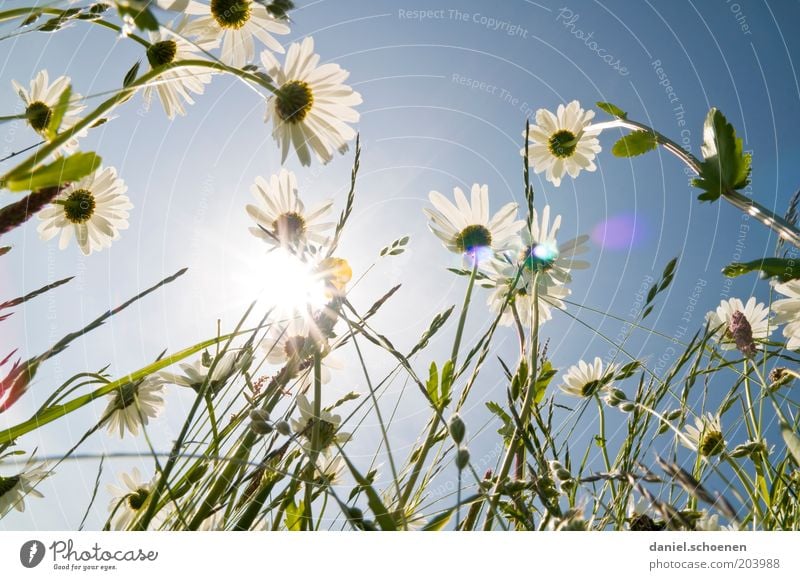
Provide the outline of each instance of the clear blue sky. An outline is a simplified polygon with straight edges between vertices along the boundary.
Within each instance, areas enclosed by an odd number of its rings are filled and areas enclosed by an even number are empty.
[[[461,300],[465,282],[445,272],[454,261],[426,227],[422,209],[432,188],[448,194],[456,184],[488,183],[493,208],[522,197],[520,148],[526,116],[576,98],[586,105],[608,100],[699,153],[703,119],[711,105],[724,111],[754,154],[753,195],[781,214],[800,181],[796,129],[800,124],[800,89],[794,63],[800,46],[792,26],[800,17],[798,2],[587,1],[416,2],[324,0],[298,3],[289,41],[313,35],[323,59],[341,63],[365,101],[360,108],[363,155],[356,210],[341,252],[352,262],[357,277],[373,260],[380,248],[401,235],[411,234],[410,250],[399,258],[381,262],[353,295],[363,308],[392,285],[403,282],[403,289],[376,323],[400,345],[412,345],[435,313]],[[157,280],[187,265],[191,271],[175,284],[138,304],[45,365],[24,402],[0,417],[0,428],[24,420],[54,387],[78,371],[109,367],[116,376],[143,366],[165,348],[174,350],[214,334],[217,316],[230,326],[249,300],[261,246],[248,232],[244,207],[251,199],[248,189],[255,176],[277,172],[281,160],[263,120],[264,105],[252,91],[230,78],[218,77],[185,118],[169,123],[158,106],[144,114],[140,96],[118,109],[116,118],[83,142],[121,172],[134,205],[130,228],[110,250],[84,258],[74,246],[63,252],[38,240],[33,223],[1,240],[15,249],[0,260],[0,299],[18,295],[61,277],[78,274],[73,283],[28,305],[0,326],[0,355],[14,347],[29,356]],[[677,160],[659,152],[629,161],[609,154],[615,136],[606,134],[596,173],[565,180],[559,189],[536,178],[537,206],[546,202],[563,215],[562,239],[607,228],[615,243],[592,243],[591,269],[575,274],[572,300],[627,318],[643,280],[657,276],[671,257],[682,256],[676,280],[650,322],[670,337],[680,332],[695,285],[705,282],[689,321],[691,334],[723,296],[766,296],[767,285],[752,276],[727,285],[718,272],[736,256],[749,260],[772,252],[773,239],[723,203],[700,205]],[[18,105],[10,81],[26,82],[40,69],[72,76],[75,92],[94,95],[118,86],[129,67],[144,55],[137,44],[81,23],[57,35],[27,34],[4,40],[0,66],[0,115],[12,114]],[[95,463],[66,464],[42,489],[49,499],[29,502],[29,512],[0,521],[0,529],[76,527],[92,490]],[[555,366],[564,368],[582,357],[606,356],[609,346],[563,314],[543,327]],[[341,208],[352,158],[348,154],[325,167],[300,168],[292,159],[303,197],[313,200],[335,195]],[[51,455],[67,449],[103,410],[101,404],[20,440],[22,447]],[[429,414],[417,392],[403,394],[392,430],[396,453],[406,454]],[[484,400],[505,400],[494,363],[473,395],[467,422],[473,435],[485,422]],[[166,417],[152,426],[153,437],[166,448],[191,400],[184,393],[171,394]],[[0,125],[0,155],[30,145],[35,137],[24,126]],[[667,342],[636,335],[629,345],[635,355],[670,358]],[[144,439],[119,441],[103,435],[93,437],[86,451],[144,450]],[[353,361],[330,385],[330,396],[365,386]],[[621,322],[583,313],[582,319],[612,338],[620,332]],[[488,321],[481,291],[467,330],[474,337]],[[443,361],[453,329],[417,362],[422,370],[436,357]],[[512,361],[516,337],[505,331],[498,352]],[[473,445],[473,457],[494,453],[480,437]],[[368,457],[375,449],[357,440],[350,450]],[[104,481],[129,463],[110,462]],[[100,525],[106,496],[89,525]],[[400,395],[400,385],[387,395],[387,407]],[[371,362],[382,369],[388,362],[374,353]],[[423,21],[413,11],[433,10]]]

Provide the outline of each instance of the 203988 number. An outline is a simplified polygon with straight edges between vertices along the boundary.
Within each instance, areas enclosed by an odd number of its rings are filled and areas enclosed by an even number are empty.
[[[759,558],[757,559],[740,559],[736,560],[736,569],[775,569],[780,568],[780,560],[776,558],[772,559]]]

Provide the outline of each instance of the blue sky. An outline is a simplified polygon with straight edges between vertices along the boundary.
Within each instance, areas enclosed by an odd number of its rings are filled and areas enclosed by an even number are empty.
[[[380,262],[354,291],[354,302],[364,308],[392,285],[403,282],[402,290],[375,323],[399,345],[413,345],[434,314],[461,300],[465,282],[444,269],[457,264],[427,229],[422,211],[429,191],[488,183],[493,209],[512,200],[522,202],[521,145],[526,116],[576,98],[586,106],[608,100],[699,154],[703,120],[710,106],[720,107],[753,152],[753,196],[781,214],[800,181],[795,130],[800,124],[800,89],[794,64],[799,44],[789,25],[800,17],[796,2],[724,1],[564,2],[414,2],[324,0],[298,3],[288,43],[313,34],[319,54],[351,71],[350,81],[363,96],[360,124],[363,152],[356,208],[341,250],[359,276],[391,240],[410,234],[410,249],[401,257]],[[0,327],[2,352],[15,348],[30,356],[143,288],[186,265],[191,269],[181,280],[128,310],[42,368],[26,400],[0,418],[0,428],[26,418],[54,387],[76,372],[110,366],[111,373],[122,374],[149,363],[163,349],[175,350],[214,334],[218,317],[230,328],[262,282],[257,266],[264,250],[248,232],[244,206],[251,201],[249,186],[257,175],[269,176],[280,168],[280,157],[263,119],[265,105],[257,94],[232,78],[217,77],[187,116],[169,123],[158,106],[145,113],[139,95],[120,108],[115,118],[82,142],[119,170],[134,204],[130,228],[110,250],[84,258],[74,246],[62,251],[38,239],[33,223],[1,240],[15,249],[0,260],[0,298],[18,295],[58,278],[78,274],[73,283],[26,306]],[[597,171],[555,187],[535,177],[537,207],[547,203],[564,216],[560,239],[592,233],[591,269],[575,274],[572,300],[627,319],[644,281],[658,276],[669,258],[681,256],[677,277],[649,322],[667,336],[678,336],[688,317],[689,335],[703,323],[703,315],[725,297],[767,296],[767,285],[753,276],[727,283],[718,272],[728,262],[771,254],[775,239],[725,203],[699,204],[679,162],[662,151],[628,161],[610,154],[615,135],[604,133]],[[118,86],[129,67],[144,55],[137,44],[82,23],[56,34],[25,34],[4,40],[0,66],[0,116],[18,111],[10,79],[26,83],[40,68],[72,77],[74,90],[89,96]],[[87,462],[66,464],[43,488],[47,501],[31,501],[27,513],[2,520],[0,529],[76,527],[91,492],[97,465]],[[563,314],[543,327],[555,366],[564,368],[582,358],[607,355],[609,346],[588,329]],[[342,207],[352,160],[350,153],[325,166],[302,168],[291,158],[285,165],[297,172],[302,197],[312,201],[333,196]],[[392,429],[396,453],[407,454],[429,414],[420,395],[397,386],[387,394],[387,407],[401,399]],[[19,441],[24,448],[54,455],[79,436],[103,410],[98,405]],[[471,401],[468,426],[474,434],[486,422],[483,401],[505,399],[494,364]],[[153,435],[166,448],[191,400],[183,393],[171,393],[167,416],[152,426]],[[33,143],[34,135],[20,124],[0,125],[0,157]],[[668,342],[637,334],[628,345],[635,355],[670,359]],[[365,386],[353,360],[331,383],[330,396]],[[143,440],[121,442],[101,434],[84,447],[86,451],[144,450]],[[474,338],[490,320],[480,291],[466,334]],[[623,323],[583,312],[580,318],[611,338],[619,333]],[[445,359],[453,328],[417,364],[423,370],[433,358]],[[512,360],[516,339],[509,329],[500,338],[498,353]],[[354,455],[370,458],[375,447],[355,442]],[[130,463],[118,461],[105,471],[106,482]],[[493,453],[479,437],[472,454]],[[379,369],[389,364],[376,352],[370,360]]]

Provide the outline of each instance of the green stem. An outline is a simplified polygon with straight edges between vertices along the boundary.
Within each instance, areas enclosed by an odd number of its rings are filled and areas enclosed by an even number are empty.
[[[435,411],[430,421],[430,428],[413,468],[400,499],[400,505],[401,511],[405,507],[410,497],[428,454],[432,446],[437,434],[439,418],[439,413]],[[478,261],[475,259],[469,280],[455,337],[451,355],[451,360],[455,370],[456,364],[464,329],[469,306],[478,268]]]
[[[741,211],[756,218],[784,239],[788,241],[796,247],[800,248],[800,230],[780,216],[754,200],[733,189],[728,189],[722,193],[722,197]],[[645,124],[627,119],[619,118],[613,121],[593,125],[601,129],[619,127],[625,128],[635,131],[645,131],[654,135],[657,142],[682,161],[695,173],[701,175],[701,164],[700,160],[673,141]]]
[[[603,404],[598,394],[595,397],[598,407],[599,419],[599,426],[600,446],[607,473],[611,473],[612,469],[607,450],[606,441],[605,414]],[[616,499],[616,488],[612,479],[607,481],[609,481],[612,493],[612,500]],[[611,505],[615,505],[614,500]]]
[[[84,129],[88,128],[106,112],[130,98],[136,90],[143,88],[169,70],[191,67],[205,68],[233,74],[238,77],[258,84],[271,92],[275,91],[274,87],[268,82],[250,73],[216,62],[199,59],[190,59],[169,63],[149,71],[102,103],[73,126],[45,144],[41,149],[30,156],[8,173],[16,173],[31,170],[39,163],[75,135]]]
[[[531,329],[532,341],[532,352],[531,379],[528,386],[522,408],[520,425],[515,426],[515,428],[495,484],[491,493],[490,503],[483,529],[487,531],[492,529],[493,519],[500,498],[499,490],[509,472],[521,434],[520,426],[524,428],[529,420],[534,398],[536,380],[538,373],[538,338],[539,314],[538,301],[539,297],[538,274],[535,274],[532,282],[534,290],[533,311],[533,325]]]
[[[478,261],[475,257],[474,263],[468,284],[457,329],[452,351],[451,356],[451,360],[455,369],[461,342],[472,292],[477,274],[478,266]]]
[[[438,429],[438,413],[434,413],[430,421],[430,428],[413,468],[405,487],[399,503],[400,509],[403,510],[407,504],[410,498],[417,480],[421,472],[427,455],[435,441]]]
[[[311,449],[305,485],[305,498],[304,503],[306,518],[306,529],[313,530],[313,514],[312,509],[313,487],[315,466],[320,452],[321,418],[322,409],[321,402],[322,398],[321,359],[322,358],[320,353],[317,349],[314,354],[313,363],[314,387],[313,416],[313,421],[311,437]]]

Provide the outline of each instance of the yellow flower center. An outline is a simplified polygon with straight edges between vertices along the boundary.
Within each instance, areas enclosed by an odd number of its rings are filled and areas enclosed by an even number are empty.
[[[210,6],[211,14],[221,28],[237,30],[243,27],[250,18],[251,14],[250,0],[212,0]]]
[[[96,208],[96,204],[94,196],[87,190],[83,189],[79,189],[72,192],[64,201],[60,202],[64,208],[65,217],[73,224],[81,224],[87,222],[92,216]]]
[[[455,243],[458,249],[462,252],[472,252],[479,248],[490,247],[492,242],[491,232],[484,225],[469,225],[456,236]]]
[[[306,223],[304,217],[295,212],[288,212],[282,214],[273,222],[272,226],[274,235],[282,242],[287,242],[293,244],[301,240],[306,231]]]
[[[146,488],[139,488],[135,491],[127,495],[126,500],[129,506],[132,510],[137,511],[141,509],[147,499],[149,492]]]
[[[571,131],[565,130],[560,130],[553,134],[552,134],[548,142],[549,151],[556,157],[561,158],[568,158],[574,153],[577,146],[578,139]]]
[[[153,44],[147,49],[146,54],[149,63],[154,68],[173,62],[177,53],[177,43],[173,40],[164,40]]]
[[[709,457],[720,454],[724,449],[724,440],[723,435],[721,432],[714,430],[707,430],[702,436],[698,447],[699,453],[704,456]]]
[[[44,131],[49,125],[52,114],[52,109],[44,103],[40,101],[34,101],[26,109],[25,114],[26,118],[33,129],[37,131]]]
[[[310,86],[304,81],[293,80],[286,83],[282,86],[278,90],[275,96],[275,103],[276,113],[282,121],[295,124],[303,121],[312,107],[314,102],[314,98]]]

